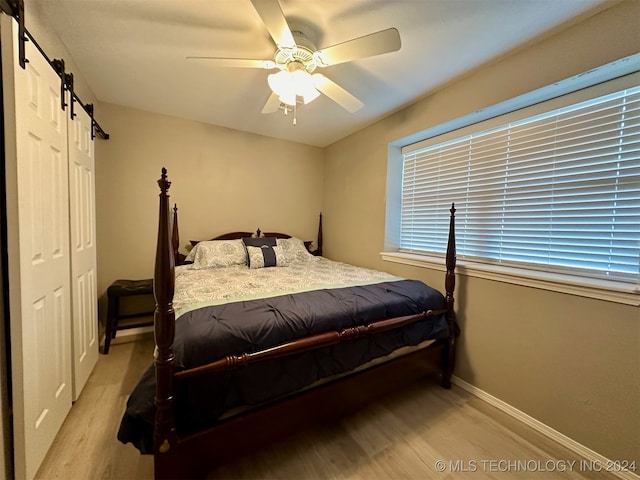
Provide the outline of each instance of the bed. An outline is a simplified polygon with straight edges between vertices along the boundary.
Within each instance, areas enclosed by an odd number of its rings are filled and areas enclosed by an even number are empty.
[[[163,168],[160,180],[159,220],[154,283],[156,301],[154,365],[149,368],[131,394],[118,433],[119,441],[132,443],[143,453],[153,454],[155,478],[201,478],[216,465],[294,431],[357,409],[371,399],[438,371],[443,388],[450,388],[455,356],[456,327],[453,308],[455,279],[454,209],[452,205],[446,261],[445,295],[419,281],[415,281],[322,258],[322,216],[320,220],[316,250],[309,252],[311,243],[278,232],[233,232],[202,242],[192,241],[193,249],[186,258],[179,250],[177,206],[170,212],[167,171]]]

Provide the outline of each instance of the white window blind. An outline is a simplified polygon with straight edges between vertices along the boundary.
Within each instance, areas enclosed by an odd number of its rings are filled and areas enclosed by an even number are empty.
[[[456,205],[456,239],[458,256],[471,260],[638,283],[640,264],[640,87],[636,87],[431,146],[404,153],[401,216],[400,251],[416,253],[445,253],[448,227],[448,208],[453,201]]]

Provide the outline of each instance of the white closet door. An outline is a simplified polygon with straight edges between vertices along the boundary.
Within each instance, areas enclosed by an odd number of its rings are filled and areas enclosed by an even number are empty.
[[[32,479],[71,407],[72,400],[69,227],[67,123],[60,99],[60,79],[31,42],[26,42],[26,55],[29,60],[25,70],[19,67],[17,48],[17,23],[7,16],[2,14],[1,35],[5,123],[9,285],[15,473],[16,478]]]
[[[95,229],[95,176],[94,143],[91,137],[91,117],[81,108],[75,108],[77,115],[72,121],[67,114],[69,142],[69,180],[71,261],[72,324],[73,346],[73,400],[77,400],[86,382],[98,359],[99,343],[97,325],[97,270]]]

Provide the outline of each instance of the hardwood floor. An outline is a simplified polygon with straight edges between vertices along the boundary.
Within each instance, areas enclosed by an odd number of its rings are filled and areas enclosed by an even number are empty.
[[[588,471],[589,464],[573,453],[491,406],[455,386],[449,392],[428,382],[374,401],[365,409],[336,423],[309,430],[265,447],[252,455],[212,471],[208,478],[227,479],[447,479],[493,479],[532,478],[537,480],[556,479],[614,479],[601,472]],[[153,337],[149,335],[134,341],[113,343],[109,355],[102,355],[81,396],[74,406],[39,471],[36,479],[151,479],[153,475],[152,457],[139,455],[135,448],[117,441],[116,434],[128,395],[152,359]]]
[[[149,456],[142,456],[130,445],[123,445],[115,438],[128,396],[144,370],[151,364],[154,344],[152,335],[147,335],[137,341],[123,343],[117,340],[111,344],[109,355],[100,355],[98,362],[78,400],[74,405],[38,472],[36,479],[50,480],[119,479],[153,479],[153,458]]]

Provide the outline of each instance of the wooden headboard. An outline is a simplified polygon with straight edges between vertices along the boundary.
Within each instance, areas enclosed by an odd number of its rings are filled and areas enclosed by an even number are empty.
[[[214,237],[208,240],[232,240],[250,237],[272,237],[284,239],[291,238],[291,235],[279,232],[262,232],[259,228],[254,232],[239,231],[222,234]],[[177,204],[174,204],[173,215],[172,246],[176,265],[180,265],[184,260],[187,257],[179,252],[180,243],[179,239],[178,218],[178,211]],[[317,248],[311,251],[312,241],[304,241],[304,245],[311,254],[318,256],[322,256],[322,244],[323,240],[322,231],[322,213],[319,213],[319,220],[318,234],[316,243]],[[194,246],[200,242],[205,240],[190,240],[190,244]]]

